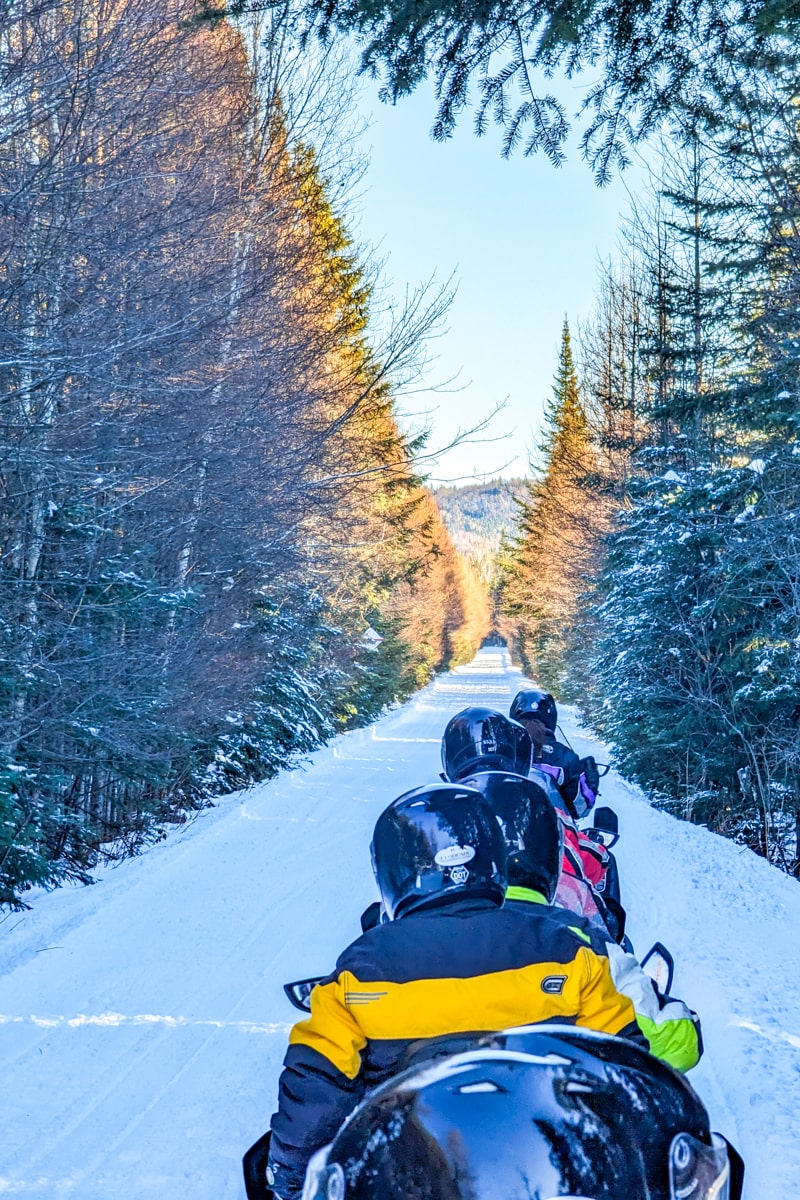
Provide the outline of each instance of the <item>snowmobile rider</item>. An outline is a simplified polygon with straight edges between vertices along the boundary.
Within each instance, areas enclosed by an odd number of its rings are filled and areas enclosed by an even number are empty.
[[[507,850],[507,877],[506,906],[531,913],[539,906],[552,903],[556,894],[561,860],[561,827],[555,810],[540,787],[534,782],[510,773],[490,771],[475,774],[462,781],[464,786],[479,790],[490,804],[500,824]],[[699,1018],[681,1000],[660,994],[635,957],[624,951],[609,934],[604,939],[612,976],[617,989],[632,1000],[639,1028],[647,1039],[651,1052],[678,1071],[685,1072],[697,1064],[702,1052]],[[585,922],[569,914],[574,932],[590,928]]]
[[[509,713],[510,718],[522,724],[531,738],[533,745],[532,766],[552,776],[574,820],[583,819],[594,805],[599,791],[599,775],[596,763],[592,755],[581,759],[570,747],[556,739],[555,733],[558,721],[557,707],[553,695],[538,689],[523,689],[513,699]]]
[[[602,1197],[606,1200],[741,1200],[745,1164],[724,1136],[711,1132],[708,1112],[687,1081],[627,1041],[576,1028],[542,1025],[481,1037],[457,1054],[429,1042],[427,1056],[371,1093],[309,1166],[304,1196],[310,1200],[515,1200],[519,1197]]]
[[[604,848],[582,834],[578,829],[550,775],[531,768],[533,749],[531,739],[522,725],[499,712],[478,707],[470,707],[459,712],[449,721],[442,738],[441,751],[444,779],[458,783],[478,771],[501,770],[532,778],[545,792],[555,808],[563,830],[563,858],[555,904],[587,917],[603,931],[608,930],[620,942],[624,936],[625,914],[620,904],[614,904],[612,912],[595,889],[604,876],[609,860]]]
[[[581,758],[568,746],[556,739],[555,734],[558,718],[556,702],[551,694],[537,689],[523,689],[517,693],[510,707],[510,718],[522,724],[533,742],[532,776],[543,773],[550,777],[562,801],[562,806],[569,820],[565,824],[565,843],[568,850],[580,856],[583,874],[598,891],[604,892],[603,885],[611,860],[596,843],[582,834],[576,823],[591,811],[599,792],[599,772],[593,755]]]
[[[541,1021],[563,1022],[630,1038],[646,1048],[631,1001],[614,987],[604,943],[566,911],[541,905],[524,912],[503,905],[506,888],[506,850],[498,821],[480,792],[458,786],[439,784],[407,792],[391,804],[376,822],[371,849],[374,872],[388,920],[358,937],[341,955],[333,972],[311,992],[311,1016],[294,1026],[280,1079],[278,1111],[274,1114],[266,1182],[280,1200],[297,1200],[310,1157],[332,1139],[342,1122],[368,1090],[397,1073],[411,1044],[423,1039],[501,1029]]]

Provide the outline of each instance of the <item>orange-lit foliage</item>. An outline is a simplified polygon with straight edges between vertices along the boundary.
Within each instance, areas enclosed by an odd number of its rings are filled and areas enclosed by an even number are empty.
[[[132,845],[168,807],[216,787],[260,779],[343,724],[365,720],[475,644],[480,613],[414,472],[413,449],[394,421],[391,380],[397,357],[425,328],[403,327],[395,349],[376,357],[369,343],[369,289],[311,148],[290,142],[277,89],[255,79],[240,34],[226,24],[192,27],[190,5],[157,6],[149,0],[21,0],[0,10],[0,354],[4,433],[0,448],[0,902],[26,882],[83,870],[110,837]],[[376,652],[363,646],[368,624],[384,637]]]

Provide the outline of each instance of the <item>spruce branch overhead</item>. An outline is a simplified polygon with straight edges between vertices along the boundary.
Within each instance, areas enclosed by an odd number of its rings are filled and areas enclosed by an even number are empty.
[[[731,5],[718,0],[607,0],[592,5],[580,0],[520,0],[513,4],[470,0],[301,0],[299,11],[306,38],[314,34],[327,41],[337,33],[354,35],[360,48],[362,71],[381,81],[381,98],[393,103],[414,90],[427,76],[434,80],[437,102],[432,134],[439,140],[450,136],[463,110],[474,107],[476,133],[485,133],[489,114],[503,132],[502,153],[507,156],[522,144],[527,155],[541,148],[556,166],[561,162],[571,122],[549,90],[548,81],[557,71],[573,79],[587,73],[579,114],[585,121],[581,147],[600,184],[607,181],[614,166],[625,167],[629,147],[651,133],[665,114],[681,109],[702,110],[708,86],[717,83],[727,61],[746,52],[756,71],[775,53],[776,44],[793,46],[800,31],[800,4],[795,0],[739,0]],[[210,4],[200,17],[238,16],[274,6],[267,0],[235,0],[227,7]]]

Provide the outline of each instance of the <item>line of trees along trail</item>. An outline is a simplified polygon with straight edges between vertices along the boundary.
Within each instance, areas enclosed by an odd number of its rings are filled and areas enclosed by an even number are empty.
[[[652,201],[639,205],[628,224],[624,257],[604,273],[595,318],[582,332],[575,364],[566,330],[540,473],[525,500],[521,536],[505,546],[499,598],[527,669],[554,690],[582,704],[589,720],[611,740],[620,766],[672,811],[735,837],[793,874],[800,874],[800,459],[800,332],[798,302],[800,239],[800,137],[796,59],[792,45],[775,40],[770,56],[729,60],[702,107],[678,113],[655,179]]]
[[[0,12],[0,902],[16,904],[27,885],[84,875],[101,853],[126,851],[211,791],[264,779],[291,756],[413,690],[445,664],[471,657],[487,627],[487,599],[454,550],[412,463],[418,447],[400,432],[393,413],[393,388],[443,309],[443,296],[419,297],[375,351],[370,340],[371,292],[312,146],[290,128],[275,61],[279,37],[253,54],[243,34],[224,22],[193,26],[190,8],[141,0],[22,0]],[[384,639],[375,648],[363,639],[370,626]]]

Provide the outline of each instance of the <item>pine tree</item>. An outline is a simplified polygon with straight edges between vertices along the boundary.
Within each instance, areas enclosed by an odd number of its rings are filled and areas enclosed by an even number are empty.
[[[491,117],[502,130],[505,155],[521,145],[527,155],[541,149],[556,164],[562,161],[570,124],[563,106],[548,90],[550,77],[560,67],[573,79],[588,67],[592,74],[579,109],[589,115],[582,146],[594,164],[599,181],[606,182],[612,165],[627,163],[629,146],[647,136],[664,116],[683,106],[695,109],[708,103],[708,93],[723,80],[731,57],[744,48],[756,72],[776,42],[795,47],[800,21],[792,0],[765,0],[731,9],[719,0],[676,0],[668,5],[654,5],[647,0],[622,0],[613,4],[588,5],[569,0],[538,0],[525,4],[488,5],[477,0],[464,0],[456,7],[444,0],[430,0],[424,4],[402,0],[304,0],[305,16],[326,40],[334,28],[357,36],[362,48],[361,69],[384,80],[383,97],[393,101],[410,92],[431,72],[434,77],[439,105],[433,135],[442,139],[451,136],[459,114],[474,97],[469,84],[477,80],[476,131],[483,134]],[[230,0],[226,10],[235,13],[264,6],[264,0]],[[209,0],[206,16],[214,19],[222,7]]]
[[[754,154],[750,180],[737,154],[724,200],[709,196],[702,209],[702,261],[698,188],[669,194],[677,211],[691,214],[691,224],[673,220],[673,230],[689,239],[691,271],[664,276],[670,289],[668,316],[675,351],[651,360],[660,370],[652,413],[653,444],[640,452],[631,485],[631,505],[620,516],[600,590],[598,653],[593,666],[605,699],[602,721],[626,770],[672,810],[737,837],[791,870],[797,870],[798,778],[797,686],[800,657],[789,633],[797,621],[797,487],[795,402],[792,394],[791,331],[795,325],[791,261],[792,221],[784,219],[791,188],[774,188],[775,178],[793,169],[786,142],[774,157]],[[697,178],[697,160],[690,143],[689,180]],[[651,306],[658,317],[659,295],[651,294]]]
[[[562,692],[569,675],[570,661],[581,652],[581,638],[576,617],[596,568],[598,535],[597,512],[591,507],[591,484],[597,473],[597,456],[579,389],[568,322],[565,318],[560,346],[558,371],[554,380],[553,397],[545,411],[546,431],[541,445],[542,463],[538,478],[528,483],[528,495],[520,506],[519,532],[510,544],[513,563],[505,569],[501,587],[501,607],[516,624],[516,645],[524,666],[545,684]]]
[[[9,130],[0,167],[0,347],[7,369],[0,380],[6,433],[0,450],[0,622],[4,667],[0,675],[0,901],[15,902],[30,883],[85,876],[101,854],[132,850],[183,807],[201,804],[211,788],[255,781],[343,726],[366,720],[481,637],[446,536],[425,506],[432,505],[413,467],[414,446],[395,423],[391,380],[442,308],[420,302],[376,355],[369,346],[369,287],[311,148],[291,144],[278,95],[260,96],[239,35],[226,22],[198,29],[140,0],[127,0],[102,23],[87,21],[85,5],[41,6],[24,2],[0,15],[6,57],[0,65],[0,109]],[[362,643],[372,618],[387,627],[377,655]],[[417,602],[424,608],[426,639],[417,641]]]

